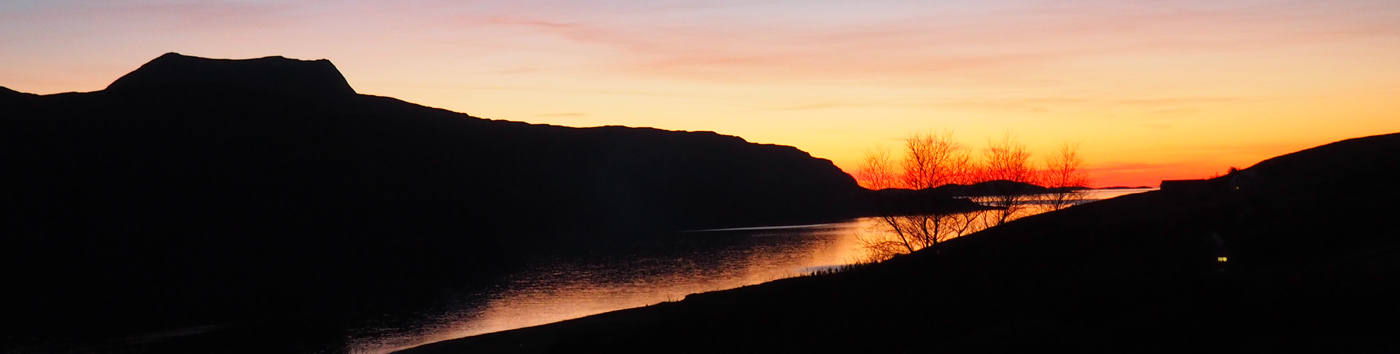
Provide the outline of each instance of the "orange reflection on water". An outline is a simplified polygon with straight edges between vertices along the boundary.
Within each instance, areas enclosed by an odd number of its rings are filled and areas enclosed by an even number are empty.
[[[562,321],[606,312],[680,300],[690,294],[729,289],[807,274],[819,269],[874,259],[860,239],[880,231],[880,218],[864,218],[841,223],[787,227],[716,230],[686,233],[657,241],[659,247],[644,247],[621,252],[557,257],[538,261],[494,287],[478,294],[486,299],[424,319],[408,331],[386,330],[391,334],[353,340],[349,351],[356,353],[379,354],[435,342]],[[1151,189],[1091,190],[1089,200],[1105,199]]]
[[[865,257],[856,236],[862,220],[841,223],[784,228],[736,229],[686,233],[668,242],[664,250],[639,250],[630,253],[564,257],[540,261],[483,294],[488,299],[480,306],[469,306],[425,320],[417,330],[402,334],[356,340],[349,349],[356,353],[384,353],[429,343],[475,335],[551,323],[612,311],[680,300],[689,294],[728,289],[811,273],[815,269],[850,264]]]

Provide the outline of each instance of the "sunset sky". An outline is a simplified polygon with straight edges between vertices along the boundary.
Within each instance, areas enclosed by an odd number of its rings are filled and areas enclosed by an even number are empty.
[[[852,172],[864,150],[881,144],[894,148],[913,131],[949,128],[972,149],[980,148],[988,138],[1010,130],[1037,153],[1046,154],[1065,141],[1079,142],[1095,185],[1157,185],[1160,179],[1205,177],[1273,156],[1340,139],[1400,131],[1400,0],[1274,1],[681,1],[173,1],[11,1],[0,2],[0,86],[39,94],[95,90],[165,52],[217,58],[246,58],[276,55],[333,61],[357,91],[491,118],[574,126],[620,125],[720,132],[762,143],[793,145]]]

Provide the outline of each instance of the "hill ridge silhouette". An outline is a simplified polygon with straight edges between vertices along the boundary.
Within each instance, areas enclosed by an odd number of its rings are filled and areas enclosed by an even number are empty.
[[[0,102],[6,102],[14,100],[22,99],[26,98],[39,97],[38,95],[16,91],[7,87],[0,86]]]
[[[215,59],[191,56],[171,52],[160,56],[144,64],[137,69],[117,79],[108,86],[106,90],[120,90],[143,87],[177,85],[201,85],[238,87],[287,94],[321,97],[355,95],[355,91],[333,63],[326,59],[310,60],[299,60],[276,56],[247,59]]]

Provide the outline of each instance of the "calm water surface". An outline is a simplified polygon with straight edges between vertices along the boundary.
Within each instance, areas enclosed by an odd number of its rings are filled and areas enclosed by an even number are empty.
[[[876,219],[856,219],[844,223],[782,227],[693,231],[661,238],[645,245],[564,252],[535,259],[525,270],[503,278],[493,286],[473,294],[463,294],[448,307],[424,314],[413,325],[364,328],[351,340],[349,352],[378,354],[434,342],[561,321],[605,312],[679,300],[689,294],[728,289],[811,273],[821,269],[855,263],[868,258],[859,238],[879,228]],[[1094,200],[1147,191],[1152,189],[1091,190],[1089,198]]]

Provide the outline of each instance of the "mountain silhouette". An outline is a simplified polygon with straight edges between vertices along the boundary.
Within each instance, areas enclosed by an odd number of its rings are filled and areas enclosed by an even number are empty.
[[[486,119],[377,96],[357,94],[328,60],[305,61],[276,57],[241,60],[205,59],[170,53],[155,59],[99,91],[38,96],[0,89],[0,240],[0,264],[11,292],[0,295],[3,342],[232,322],[308,310],[342,317],[348,309],[432,300],[448,286],[469,288],[515,266],[533,251],[620,239],[659,237],[676,230],[830,221],[859,215],[862,189],[833,163],[789,146],[757,144],[723,134],[620,127],[575,128]]]
[[[106,90],[122,90],[165,86],[218,85],[285,94],[308,96],[347,96],[356,94],[343,76],[329,60],[322,59],[312,61],[298,60],[277,56],[241,60],[201,58],[172,53],[167,53],[143,65],[138,69],[119,78],[108,86]]]

